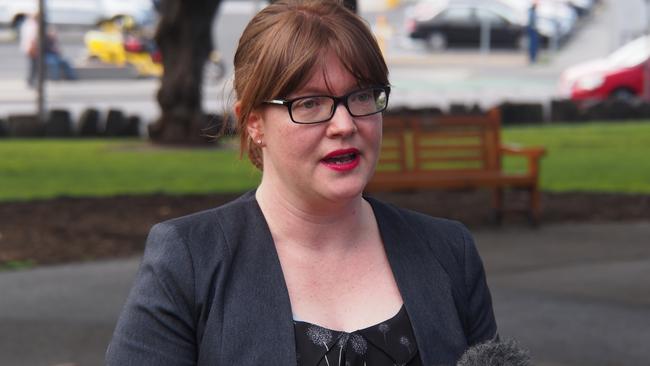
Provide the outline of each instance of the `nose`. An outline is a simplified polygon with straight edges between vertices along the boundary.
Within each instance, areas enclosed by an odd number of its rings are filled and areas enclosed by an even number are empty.
[[[347,137],[357,132],[356,122],[349,112],[345,106],[341,103],[336,106],[335,112],[333,116],[329,122],[327,122],[327,137],[334,138]]]

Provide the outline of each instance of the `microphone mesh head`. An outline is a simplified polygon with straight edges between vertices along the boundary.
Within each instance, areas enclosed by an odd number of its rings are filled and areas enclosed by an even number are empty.
[[[490,341],[472,346],[466,351],[458,362],[456,366],[530,366],[530,356],[528,351],[522,348],[513,339],[508,339],[501,341]]]

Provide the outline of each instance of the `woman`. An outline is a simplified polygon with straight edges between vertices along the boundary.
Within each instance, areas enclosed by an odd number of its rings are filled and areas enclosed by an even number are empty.
[[[277,1],[253,18],[242,35],[234,60],[235,109],[243,150],[263,173],[259,188],[224,206],[156,225],[150,233],[141,269],[117,326],[107,357],[108,365],[404,365],[453,365],[469,345],[495,338],[496,327],[481,260],[467,231],[459,224],[399,209],[361,195],[373,173],[380,149],[382,112],[387,106],[389,91],[386,65],[366,23],[334,1],[306,1]]]

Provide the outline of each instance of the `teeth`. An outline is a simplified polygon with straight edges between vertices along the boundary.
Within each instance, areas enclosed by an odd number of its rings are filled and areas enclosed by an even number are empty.
[[[354,153],[349,153],[351,154],[347,154],[329,158],[327,161],[332,162],[339,164],[345,163],[350,161],[354,159],[357,155]]]

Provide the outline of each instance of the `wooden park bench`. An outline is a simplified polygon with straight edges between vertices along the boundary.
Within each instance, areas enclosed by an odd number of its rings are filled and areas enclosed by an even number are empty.
[[[376,173],[366,188],[367,192],[388,191],[407,191],[437,189],[462,189],[487,188],[492,190],[492,208],[496,222],[500,223],[504,213],[504,188],[525,189],[529,195],[528,206],[526,210],[531,223],[536,224],[540,217],[540,195],[538,183],[539,173],[539,160],[546,153],[543,147],[524,148],[502,145],[500,139],[500,113],[498,109],[492,109],[487,114],[454,116],[447,115],[387,114],[384,117],[382,148]],[[527,159],[527,171],[514,173],[503,171],[502,160],[505,155],[519,155]]]

